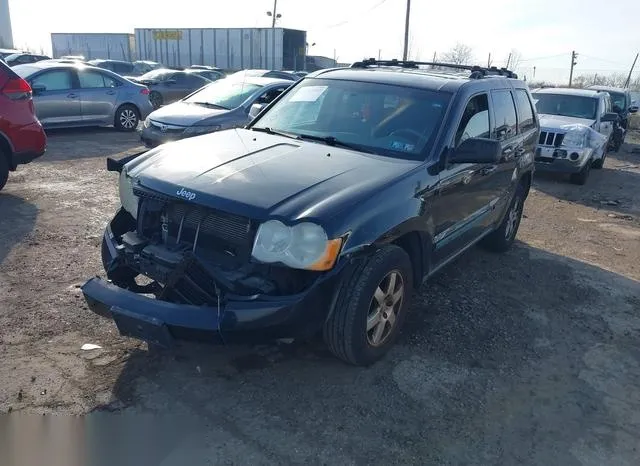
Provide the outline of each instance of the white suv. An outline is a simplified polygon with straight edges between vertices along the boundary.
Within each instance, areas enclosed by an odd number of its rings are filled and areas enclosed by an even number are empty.
[[[536,170],[570,174],[571,181],[576,184],[585,184],[591,168],[602,168],[606,157],[607,149],[618,115],[613,112],[609,93],[600,91],[566,88],[545,88],[534,90],[532,94],[539,116],[541,129],[535,156]]]

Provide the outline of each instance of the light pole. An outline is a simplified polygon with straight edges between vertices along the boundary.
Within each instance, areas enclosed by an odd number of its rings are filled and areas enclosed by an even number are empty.
[[[310,44],[307,41],[305,44],[304,69],[303,67],[304,72],[305,71],[307,70],[307,56],[309,47],[312,47],[316,45],[316,43],[314,42]]]
[[[281,18],[281,14],[277,13],[277,0],[274,0],[274,2],[273,11],[268,11],[266,12],[267,16],[272,17],[272,28],[276,28],[275,27],[276,20]]]

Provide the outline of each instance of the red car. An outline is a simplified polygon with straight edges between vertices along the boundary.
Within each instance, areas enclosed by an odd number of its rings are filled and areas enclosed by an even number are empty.
[[[46,136],[42,127],[35,114],[31,86],[10,69],[4,62],[0,59],[0,190],[6,184],[10,170],[14,172],[19,164],[25,164],[44,154],[46,147]]]

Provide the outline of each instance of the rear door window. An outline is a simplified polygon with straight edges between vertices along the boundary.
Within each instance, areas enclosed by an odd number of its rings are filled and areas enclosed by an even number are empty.
[[[40,74],[31,81],[32,88],[34,86],[44,86],[46,91],[51,91],[68,90],[73,88],[73,82],[71,73],[67,70],[51,70]]]
[[[516,135],[517,121],[516,110],[511,92],[508,90],[491,91],[494,108],[495,122],[494,137],[499,140],[505,140],[515,136]]]
[[[133,65],[125,63],[114,63],[112,69],[115,73],[122,75],[131,73],[133,69]]]

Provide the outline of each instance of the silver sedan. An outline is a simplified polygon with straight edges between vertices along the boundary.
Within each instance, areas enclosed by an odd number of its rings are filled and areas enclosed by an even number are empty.
[[[134,83],[110,71],[91,66],[46,60],[37,63],[16,66],[11,68],[31,85],[33,92],[33,98],[37,117],[45,128],[109,125],[123,131],[133,131],[137,128],[139,121],[144,119],[153,109],[149,99],[149,90],[146,86]]]

